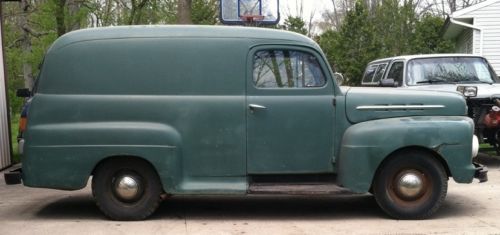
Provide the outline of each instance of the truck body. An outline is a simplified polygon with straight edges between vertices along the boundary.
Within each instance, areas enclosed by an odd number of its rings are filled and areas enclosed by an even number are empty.
[[[334,193],[340,190],[348,190],[358,193],[372,192],[383,209],[395,218],[426,218],[436,211],[445,196],[448,176],[460,183],[470,183],[475,178],[486,181],[486,169],[471,160],[477,153],[473,120],[466,116],[467,108],[462,96],[453,92],[382,90],[375,88],[340,88],[319,46],[313,41],[299,34],[276,30],[235,27],[180,26],[138,26],[79,30],[62,36],[48,49],[29,107],[22,160],[22,181],[26,186],[69,190],[83,189],[92,175],[92,187],[98,207],[110,218],[121,220],[143,219],[152,214],[165,195],[210,195],[274,193],[305,194]],[[406,203],[393,202],[396,197]]]

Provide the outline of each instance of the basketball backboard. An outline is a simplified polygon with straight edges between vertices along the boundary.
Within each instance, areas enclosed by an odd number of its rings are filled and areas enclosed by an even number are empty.
[[[262,24],[269,25],[276,24],[280,21],[279,8],[279,0],[220,0],[220,19],[223,24],[227,24],[232,25],[237,24],[244,25],[250,23]]]

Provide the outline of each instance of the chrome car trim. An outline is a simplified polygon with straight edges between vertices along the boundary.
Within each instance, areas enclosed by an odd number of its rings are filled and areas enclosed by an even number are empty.
[[[359,110],[414,110],[433,109],[438,109],[445,108],[445,106],[443,105],[365,105],[361,106],[357,106],[356,109]]]

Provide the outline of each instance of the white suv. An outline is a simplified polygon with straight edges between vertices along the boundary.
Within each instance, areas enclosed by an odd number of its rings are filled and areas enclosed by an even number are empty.
[[[407,89],[450,91],[459,92],[465,96],[468,107],[468,116],[474,120],[476,128],[475,133],[479,138],[480,141],[488,143],[495,147],[498,154],[500,153],[500,81],[491,66],[485,58],[480,56],[463,54],[432,54],[428,55],[412,55],[402,56],[380,59],[373,61],[368,64],[362,79],[362,86],[370,86],[397,87]]]

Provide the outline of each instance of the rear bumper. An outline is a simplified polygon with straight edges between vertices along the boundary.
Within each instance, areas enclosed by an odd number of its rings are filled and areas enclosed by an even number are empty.
[[[480,183],[488,181],[487,172],[488,174],[488,168],[485,166],[477,163],[473,163],[475,167],[474,179],[475,178],[477,178],[478,179]]]
[[[4,173],[4,179],[6,184],[8,185],[21,184],[22,182],[22,168],[17,168],[19,169],[16,169],[6,173]]]

